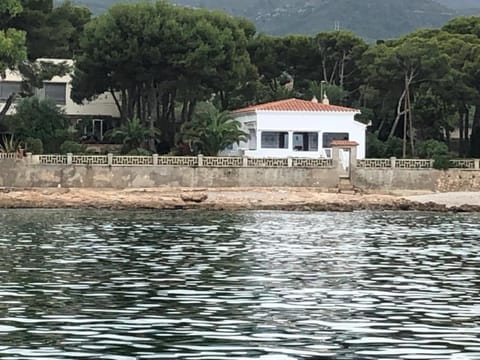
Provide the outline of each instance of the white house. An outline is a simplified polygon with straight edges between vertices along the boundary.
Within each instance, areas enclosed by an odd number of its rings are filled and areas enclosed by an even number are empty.
[[[49,80],[44,82],[43,88],[36,90],[36,95],[41,98],[49,98],[62,108],[67,116],[75,120],[86,119],[91,119],[93,130],[100,138],[103,137],[103,122],[105,118],[118,118],[120,115],[112,95],[109,93],[105,93],[99,96],[94,100],[89,102],[85,101],[82,105],[77,104],[71,100],[71,94],[72,88],[71,83],[72,77],[70,72],[62,76],[56,76]],[[22,77],[18,71],[7,70],[5,76],[0,78],[0,110],[8,98],[12,93],[20,91],[21,87]],[[73,60],[67,59],[38,59],[39,62],[61,63],[65,63],[71,67],[73,72]],[[14,103],[6,115],[11,115],[15,113],[15,103]]]
[[[331,144],[333,140],[347,140],[358,143],[357,158],[362,160],[365,156],[366,132],[366,125],[355,120],[355,115],[360,114],[359,110],[340,106],[330,105],[326,97],[321,104],[315,99],[308,101],[293,98],[249,107],[233,111],[233,117],[242,124],[242,129],[250,135],[248,142],[242,142],[238,145],[234,144],[231,149],[227,151],[226,155],[243,155],[251,157],[279,157],[328,158],[332,156]]]

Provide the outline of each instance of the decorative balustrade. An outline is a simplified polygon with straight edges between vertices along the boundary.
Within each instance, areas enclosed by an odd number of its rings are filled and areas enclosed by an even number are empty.
[[[478,160],[470,159],[462,159],[458,160],[451,160],[450,163],[452,168],[463,169],[478,169],[478,166],[476,166],[476,162],[478,162]]]
[[[318,159],[296,158],[292,158],[292,166],[294,167],[309,168],[332,168],[334,164],[333,163],[333,159]]]
[[[184,156],[186,157],[178,156],[159,156],[158,159],[157,165],[166,166],[180,166],[193,167],[198,166],[198,157],[189,156],[191,157]]]
[[[426,159],[401,159],[391,158],[389,159],[365,159],[357,161],[357,168],[370,169],[386,169],[390,168],[405,169],[428,169],[433,168],[434,160]],[[450,167],[455,169],[476,170],[480,170],[480,159],[455,159],[450,161]]]
[[[16,153],[0,153],[0,160],[5,159],[16,159],[18,156],[18,154]]]
[[[429,169],[433,167],[433,160],[423,159],[399,159],[395,160],[395,167],[401,169]]]
[[[387,168],[391,168],[392,166],[392,160],[390,159],[365,159],[361,160],[357,160],[357,167],[360,168],[368,168],[372,169]]]
[[[111,165],[114,166],[146,166],[153,165],[153,157],[151,156],[113,156]],[[108,166],[108,161],[107,164]]]
[[[243,165],[243,158],[239,157],[203,157],[202,167],[242,167]]]
[[[311,168],[330,169],[335,167],[334,159],[316,158],[266,158],[232,157],[182,156],[159,156],[155,154],[151,156],[115,156],[111,154],[105,155],[34,155],[28,154],[24,159],[31,165],[59,165],[94,166],[162,166],[195,167],[218,168],[236,168],[243,167],[266,168],[284,168],[288,167],[299,168]],[[427,159],[401,159],[392,158],[388,159],[367,159],[357,160],[357,169],[404,169],[408,170],[433,168],[434,161]],[[480,159],[456,159],[449,161],[452,168],[468,170],[480,170]],[[0,159],[15,159],[19,156],[14,153],[0,153]]]
[[[106,156],[83,156],[73,155],[72,158],[72,164],[75,165],[108,165],[108,157]]]
[[[67,156],[65,155],[38,155],[38,160],[39,164],[46,165],[63,165],[67,164]]]
[[[248,158],[247,162],[247,166],[250,167],[270,167],[274,168],[279,167],[288,167],[288,159],[284,158]]]
[[[220,157],[192,156],[159,156],[155,154],[151,156],[115,156],[111,154],[107,155],[76,155],[69,154],[65,155],[34,155],[27,156],[27,161],[33,165],[71,165],[102,166],[172,166],[195,167],[224,168],[249,167],[266,168],[280,168],[285,167],[308,168],[331,168],[335,165],[332,159],[318,158],[320,159],[308,158],[260,158],[238,157]]]

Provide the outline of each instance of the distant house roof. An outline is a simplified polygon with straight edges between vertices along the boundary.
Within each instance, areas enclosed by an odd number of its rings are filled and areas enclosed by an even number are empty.
[[[264,111],[309,112],[344,112],[359,113],[360,111],[356,109],[321,103],[314,101],[309,101],[293,98],[289,99],[283,100],[247,107],[233,111],[233,113],[239,113],[259,111]]]

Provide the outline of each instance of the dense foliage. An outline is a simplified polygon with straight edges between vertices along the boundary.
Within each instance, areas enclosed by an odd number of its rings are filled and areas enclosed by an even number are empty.
[[[106,91],[114,96],[121,115],[121,127],[114,131],[124,145],[124,152],[150,150],[182,148],[182,141],[192,143],[202,152],[213,154],[246,135],[239,132],[223,130],[230,127],[226,111],[258,103],[292,97],[310,99],[314,96],[320,99],[325,91],[333,103],[362,109],[358,120],[369,124],[368,151],[369,156],[446,156],[453,151],[465,156],[480,156],[480,17],[459,17],[450,21],[440,29],[415,31],[402,37],[370,44],[352,32],[344,31],[320,32],[314,35],[291,35],[278,37],[257,33],[253,24],[242,18],[235,18],[220,12],[174,6],[165,2],[117,4],[100,16],[91,18],[87,9],[65,2],[56,7],[48,0],[10,0],[0,5],[0,71],[10,68],[19,69],[25,78],[21,96],[32,96],[32,89],[54,75],[60,69],[37,68],[25,58],[64,56],[76,55],[72,97],[78,103],[95,98]],[[39,133],[38,120],[31,117],[24,117],[22,130],[11,122],[10,131],[22,136],[41,140],[47,151],[56,133],[48,130],[49,135]],[[198,104],[211,103],[219,110],[198,116]],[[43,107],[32,102],[29,111],[44,116]],[[371,0],[350,6],[360,11]],[[388,20],[393,29],[401,22],[390,16]],[[257,2],[251,0],[243,3],[246,9]],[[429,5],[425,1],[416,3],[416,7]],[[346,0],[336,2],[336,6],[347,4]],[[52,121],[43,120],[48,128]],[[277,7],[287,3],[279,1]]]
[[[224,150],[231,144],[248,140],[248,134],[241,130],[241,124],[236,120],[232,119],[229,113],[225,111],[221,112],[214,108],[210,108],[195,115],[193,120],[185,125],[183,129],[183,140],[190,145],[194,152],[209,156],[217,156],[220,151]]]
[[[9,129],[20,139],[26,139],[30,144],[39,142],[31,139],[37,139],[41,141],[44,151],[48,153],[57,152],[61,144],[68,138],[67,125],[67,119],[61,110],[57,107],[53,101],[47,99],[43,100],[36,97],[32,97],[24,99],[17,104],[16,114],[8,119]]]
[[[75,6],[68,0],[57,7],[53,6],[53,0],[5,0],[0,3],[0,76],[8,69],[15,70],[21,74],[23,79],[20,90],[9,95],[0,111],[0,127],[4,122],[4,118],[15,101],[19,97],[28,97],[35,94],[35,89],[43,88],[43,82],[50,79],[56,75],[62,75],[71,70],[64,64],[55,64],[35,60],[40,57],[63,58],[71,58],[78,47],[79,37],[85,23],[90,20],[91,13],[87,8]]]

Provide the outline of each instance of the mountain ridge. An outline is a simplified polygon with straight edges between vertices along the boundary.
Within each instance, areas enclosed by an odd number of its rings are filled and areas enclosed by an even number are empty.
[[[244,0],[240,3],[232,0],[173,0],[178,5],[223,10],[233,15],[245,17],[253,22],[257,27],[258,31],[274,35],[297,34],[311,34],[337,28],[351,31],[369,41],[374,41],[378,39],[395,38],[420,28],[440,27],[453,17],[464,15],[480,15],[480,8],[479,0],[334,0]],[[75,0],[75,3],[87,6],[96,14],[106,11],[111,5],[121,2],[132,2],[136,0]],[[476,3],[479,9],[470,9]]]

